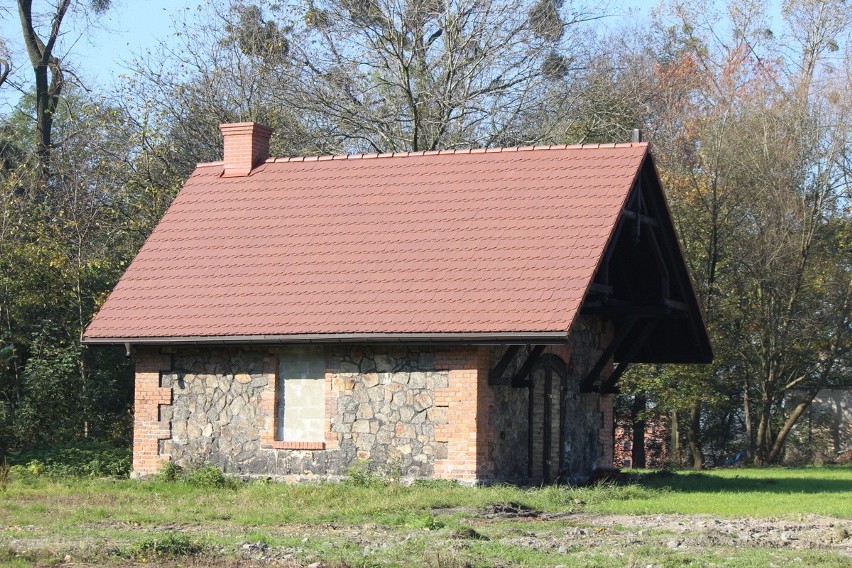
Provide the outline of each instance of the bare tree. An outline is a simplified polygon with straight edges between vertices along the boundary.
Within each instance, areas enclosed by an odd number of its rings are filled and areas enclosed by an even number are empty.
[[[537,109],[542,125],[555,124],[557,115],[574,110],[554,104],[552,84],[564,80],[571,68],[572,44],[592,12],[573,8],[556,0],[389,0],[371,1],[336,0],[276,2],[239,0],[212,2],[204,17],[178,26],[177,40],[135,63],[125,96],[153,148],[175,148],[162,158],[185,176],[198,159],[216,159],[222,149],[217,123],[235,120],[255,120],[274,126],[273,153],[330,153],[481,146],[539,140],[545,135],[524,127]]]
[[[292,108],[280,102],[281,90],[297,88],[290,60],[290,29],[287,23],[275,21],[268,12],[252,3],[211,2],[201,15],[186,21],[175,22],[175,36],[152,52],[139,57],[132,63],[132,70],[121,87],[117,100],[135,122],[149,177],[156,186],[181,184],[199,161],[213,161],[221,158],[222,142],[218,124],[226,122],[257,121],[274,128],[275,133],[271,142],[273,153],[284,155],[306,151],[317,152],[325,149],[324,142],[312,134],[310,127]]]
[[[12,61],[11,56],[4,40],[0,37],[0,88],[5,83],[12,69]]]
[[[343,151],[431,150],[459,146],[487,146],[503,142],[513,128],[549,95],[548,82],[561,79],[570,71],[582,23],[598,17],[596,12],[556,0],[312,0],[300,9],[301,19],[293,23],[293,65],[299,69],[300,89],[282,91],[282,100],[318,122],[328,138],[338,140]]]
[[[34,0],[17,0],[17,5],[23,41],[34,73],[35,87],[35,114],[37,138],[37,153],[44,177],[48,176],[51,149],[53,145],[52,136],[53,117],[59,103],[65,83],[66,68],[56,51],[63,23],[69,11],[90,9],[100,13],[110,6],[110,0],[90,0],[84,5],[81,1],[69,0],[58,0],[48,5],[43,13],[33,8]]]

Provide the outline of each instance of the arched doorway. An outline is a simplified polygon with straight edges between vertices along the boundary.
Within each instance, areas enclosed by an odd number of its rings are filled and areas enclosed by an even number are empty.
[[[558,482],[563,473],[565,426],[566,421],[564,400],[567,389],[568,372],[566,362],[555,354],[542,354],[536,361],[529,374],[528,415],[529,424],[528,459],[529,477],[532,482],[546,484]]]

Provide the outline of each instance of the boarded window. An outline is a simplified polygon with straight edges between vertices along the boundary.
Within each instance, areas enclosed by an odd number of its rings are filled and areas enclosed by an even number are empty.
[[[296,346],[282,351],[280,355],[277,391],[276,426],[276,439],[281,441],[296,442],[315,442],[324,440],[325,420],[325,403],[324,399],[325,377],[325,357],[322,348],[311,346]]]

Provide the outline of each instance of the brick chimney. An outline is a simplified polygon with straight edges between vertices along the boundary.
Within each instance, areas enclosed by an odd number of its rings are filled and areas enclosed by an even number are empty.
[[[269,156],[269,140],[273,130],[268,127],[252,122],[220,124],[219,128],[224,138],[224,168],[223,177],[234,177],[247,176],[253,168],[264,162]]]

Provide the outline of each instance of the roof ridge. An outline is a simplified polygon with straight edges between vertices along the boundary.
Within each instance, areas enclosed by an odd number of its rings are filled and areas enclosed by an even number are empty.
[[[613,143],[546,145],[537,145],[489,148],[471,148],[449,149],[422,151],[408,151],[373,153],[339,154],[335,155],[295,156],[286,157],[268,158],[265,163],[301,162],[309,161],[348,160],[382,158],[417,157],[434,155],[461,154],[471,154],[517,152],[540,150],[602,149],[614,148],[647,147],[648,142],[638,143]]]
[[[649,142],[628,142],[626,143],[599,143],[552,145],[537,145],[483,148],[467,148],[421,151],[408,151],[373,153],[339,154],[278,157],[268,157],[264,163],[311,162],[318,161],[367,159],[382,158],[420,157],[433,155],[494,153],[554,150],[573,150],[647,147]],[[220,167],[224,165],[224,161],[218,161],[197,163],[197,167]]]

